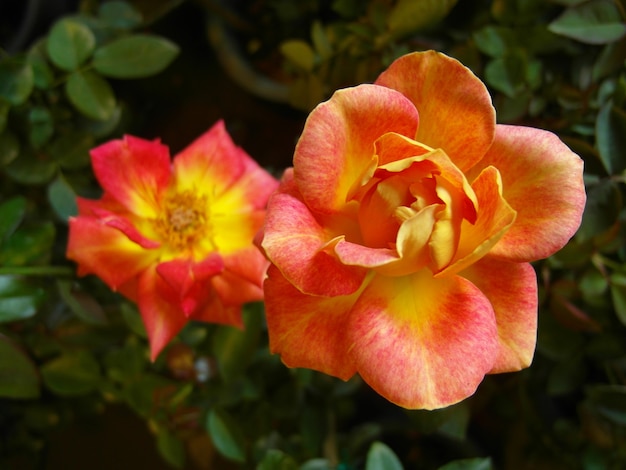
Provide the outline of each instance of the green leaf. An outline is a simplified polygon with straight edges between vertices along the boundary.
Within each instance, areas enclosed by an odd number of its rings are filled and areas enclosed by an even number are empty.
[[[595,83],[596,82],[620,70],[624,65],[624,57],[626,57],[626,38],[622,38],[620,41],[607,44],[603,49],[600,55],[593,65],[592,77]]]
[[[453,461],[442,466],[437,470],[492,470],[493,468],[492,463],[490,458],[472,458],[470,459],[465,459]]]
[[[0,265],[11,266],[15,266],[36,265],[49,262],[50,254],[54,240],[55,232],[55,228],[53,222],[47,222],[43,224],[34,226],[22,227],[15,231],[2,245],[0,249]]]
[[[595,128],[596,130],[596,143],[599,155],[602,162],[609,175],[613,175],[621,173],[626,167],[626,112],[619,108],[613,106],[612,102],[607,102],[600,110],[597,116]]]
[[[243,330],[230,326],[219,326],[213,339],[213,349],[221,375],[226,382],[231,381],[240,375],[245,369],[256,351],[260,336],[262,324],[262,304],[258,303],[246,305],[243,312],[243,320],[245,326]]]
[[[135,305],[127,303],[123,303],[120,309],[122,316],[130,330],[137,335],[142,338],[147,338],[147,333],[141,316]]]
[[[256,470],[298,470],[298,467],[294,459],[280,450],[276,449],[269,449],[265,454],[261,462],[257,465]]]
[[[57,177],[48,187],[48,200],[51,206],[57,215],[62,221],[67,222],[69,218],[76,215],[78,211],[76,200],[76,195],[71,186],[67,182],[63,175],[59,173]]]
[[[585,390],[587,396],[586,403],[595,411],[606,418],[621,426],[626,426],[626,386],[616,385],[595,385]]]
[[[10,340],[5,335],[0,335],[0,397],[15,399],[29,399],[38,398],[40,393],[40,380],[36,367],[27,355]]]
[[[312,41],[316,51],[323,60],[327,60],[332,56],[333,52],[332,44],[324,27],[320,21],[315,21],[312,26],[311,35]]]
[[[0,135],[5,131],[8,117],[9,109],[10,111],[11,106],[8,101],[4,100],[5,99],[0,98]],[[4,158],[0,156],[0,161],[4,160]]]
[[[610,280],[610,290],[614,308],[618,318],[623,325],[626,325],[626,275],[619,273],[612,273]]]
[[[587,188],[587,199],[581,225],[576,235],[576,240],[580,242],[590,239],[610,229],[616,222],[622,207],[622,197],[620,191],[615,182],[608,180],[602,180],[597,184],[592,185]]]
[[[622,20],[619,10],[612,0],[592,0],[567,9],[547,27],[550,31],[587,44],[604,44],[616,41],[626,34],[626,25]]]
[[[72,19],[67,18],[59,21],[54,24],[49,34],[47,42],[47,51],[50,58],[53,63],[60,68],[66,71],[74,71],[90,57],[94,50],[96,44],[96,40],[94,34],[88,27]]]
[[[16,159],[19,154],[20,150],[20,144],[16,136],[11,132],[7,130],[4,133],[0,134],[0,166],[4,167],[8,165]]]
[[[28,62],[11,59],[0,62],[0,98],[2,98],[12,105],[16,106],[24,103],[30,95],[34,87],[34,76],[32,68]]]
[[[161,401],[158,397],[163,396],[163,391],[167,389],[171,390],[175,386],[172,382],[161,376],[154,374],[146,373],[125,384],[126,390],[126,401],[133,410],[146,419],[154,415],[154,410],[159,407]]]
[[[76,169],[83,168],[89,165],[90,161],[90,150],[94,145],[94,136],[86,131],[74,130],[70,130],[60,135],[49,143],[47,150],[50,156],[64,169]],[[100,121],[89,121],[93,123]]]
[[[46,387],[56,394],[62,396],[74,396],[83,395],[92,392],[99,385],[101,378],[99,364],[89,352],[85,351],[77,351],[65,354],[43,365],[41,369],[42,376]]]
[[[54,132],[54,123],[52,115],[48,109],[48,108],[41,106],[33,106],[29,112],[28,119],[30,124],[29,135],[29,141],[34,148],[38,149],[48,142]]]
[[[488,84],[500,91],[509,97],[513,98],[523,90],[527,71],[527,64],[524,55],[519,51],[511,51],[502,57],[491,60],[487,65],[485,69],[485,78]]]
[[[457,0],[399,0],[392,9],[387,19],[387,25],[389,30],[396,36],[403,35],[414,32],[436,23],[444,18],[452,8],[456,4]]]
[[[103,309],[92,296],[84,292],[76,291],[72,288],[74,284],[70,281],[64,281],[58,280],[57,285],[59,293],[66,304],[75,315],[82,320],[90,324],[97,325],[103,325],[107,323],[107,319]]]
[[[33,70],[34,86],[39,89],[44,90],[51,88],[54,82],[54,74],[51,68],[45,58],[35,53],[31,53],[28,57],[28,60]]]
[[[0,323],[10,322],[25,319],[34,316],[46,295],[43,289],[29,285],[28,283],[14,276],[4,275],[0,275]]]
[[[107,376],[112,379],[119,382],[125,382],[139,377],[147,365],[147,361],[145,348],[136,341],[128,341],[124,346],[118,349],[114,349],[110,350],[105,358],[105,362]]]
[[[316,58],[315,53],[309,44],[302,40],[294,39],[284,41],[280,45],[280,50],[284,57],[291,62],[305,71],[310,72],[313,70]]]
[[[166,429],[160,429],[157,438],[157,447],[160,454],[167,462],[175,468],[180,469],[184,467],[186,455],[184,445],[182,440]]]
[[[138,26],[142,23],[142,17],[141,13],[134,9],[132,5],[124,1],[108,1],[108,2],[101,4],[98,11],[98,16],[107,26],[118,29],[132,29]]]
[[[51,180],[55,174],[57,169],[57,164],[53,161],[43,152],[35,153],[31,147],[24,147],[18,158],[16,158],[10,163],[5,168],[7,175],[17,182],[27,185],[36,185],[45,183]]]
[[[365,470],[403,470],[403,467],[400,461],[394,452],[384,443],[376,441],[371,446],[367,454]]]
[[[0,204],[0,241],[5,240],[13,234],[24,218],[26,211],[27,200],[21,196],[16,196],[7,200]]]
[[[474,41],[479,50],[485,54],[493,58],[496,58],[504,56],[506,52],[516,45],[516,39],[513,31],[509,28],[498,26],[489,25],[472,34]]]
[[[179,53],[179,49],[177,45],[166,39],[157,36],[141,35],[134,35],[118,39],[97,49],[94,54],[93,63],[94,68],[103,75],[115,78],[140,78],[153,75],[161,71],[169,65]]]
[[[318,458],[314,458],[305,462],[300,466],[299,470],[334,470],[336,467],[330,463],[328,459]]]
[[[245,452],[245,439],[242,431],[238,423],[225,411],[212,409],[208,415],[206,427],[213,442],[216,448],[221,454],[229,459],[239,462],[245,462],[246,453]]]
[[[86,116],[96,120],[103,121],[111,118],[116,108],[116,101],[114,93],[108,82],[99,75],[91,71],[84,72],[73,72],[66,83],[66,91],[68,98],[74,107]]]

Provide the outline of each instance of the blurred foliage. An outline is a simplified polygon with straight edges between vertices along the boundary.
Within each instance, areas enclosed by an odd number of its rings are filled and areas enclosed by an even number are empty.
[[[308,370],[287,369],[268,350],[262,304],[249,305],[245,312],[246,331],[208,324],[189,324],[154,364],[149,361],[145,332],[136,308],[92,277],[79,278],[64,257],[68,217],[76,213],[75,194],[91,197],[99,195],[89,167],[88,150],[103,140],[121,134],[130,115],[119,82],[151,76],[166,68],[177,57],[178,47],[167,38],[153,34],[141,11],[129,3],[82,1],[79,11],[56,21],[44,37],[25,52],[0,55],[0,453],[0,468],[43,468],[49,437],[82,416],[100,416],[110,405],[124,405],[145,422],[165,463],[173,468],[342,469],[618,469],[626,467],[626,21],[624,0],[478,0],[473,2],[381,0],[266,0],[239,2],[240,11],[225,10],[220,2],[195,1],[198,11],[247,25],[240,32],[251,62],[289,85],[292,105],[307,111],[338,88],[371,81],[395,58],[408,51],[435,48],[460,59],[485,81],[492,94],[500,122],[540,127],[555,132],[584,159],[588,201],[580,231],[560,253],[536,265],[540,287],[538,347],[533,365],[523,372],[488,377],[473,398],[438,411],[406,411],[393,406],[371,392],[357,377],[346,383]]]

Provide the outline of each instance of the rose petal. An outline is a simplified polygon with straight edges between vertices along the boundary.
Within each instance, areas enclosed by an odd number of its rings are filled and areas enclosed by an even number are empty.
[[[493,141],[495,126],[495,113],[488,91],[484,85],[471,71],[456,60],[434,51],[410,53],[396,60],[378,78],[375,83],[398,91],[410,99],[420,113],[420,126],[416,135],[406,135],[432,148],[441,148],[462,171],[469,169],[481,159]]]
[[[330,100],[317,106],[309,116],[295,150],[294,158],[295,178],[304,200],[312,211],[329,214],[340,210],[357,190],[370,178],[375,168],[374,143],[380,136],[388,132],[394,132],[411,137],[416,134],[418,123],[418,115],[413,105],[402,95],[389,89],[372,85],[361,85],[356,87],[340,90],[334,93]]]
[[[356,371],[348,352],[350,345],[347,340],[346,317],[356,298],[358,293],[347,296],[328,297],[304,295],[288,282],[275,267],[271,266],[268,272],[268,277],[265,282],[266,314],[271,352],[280,354],[283,363],[289,367],[303,367],[313,369],[346,380],[353,376]]]
[[[235,211],[226,213],[211,213],[210,218],[210,222],[212,226],[212,231],[211,236],[198,241],[198,251],[204,253],[216,250],[225,255],[229,255],[249,248],[252,244],[256,234],[263,225],[265,218],[265,211],[259,210],[252,212],[239,212]]]
[[[164,347],[183,327],[188,320],[182,310],[178,294],[162,277],[158,275],[155,266],[151,266],[140,275],[137,288],[138,306],[149,338],[151,355],[151,359],[153,362]]]
[[[114,290],[141,272],[156,261],[159,255],[159,250],[147,250],[131,240],[120,230],[106,225],[96,218],[79,216],[69,218],[69,224],[70,228],[66,256],[78,263],[78,275],[95,274]]]
[[[350,294],[357,290],[365,278],[366,270],[360,267],[344,265],[326,250],[327,243],[334,238],[326,232],[306,206],[298,192],[291,172],[286,172],[280,188],[269,200],[263,238],[261,244],[271,262],[277,266],[283,275],[301,291],[308,294],[336,296]]]
[[[125,217],[109,211],[98,208],[94,203],[91,207],[92,213],[97,217],[102,224],[116,229],[121,232],[133,242],[146,249],[160,248],[161,244],[160,242],[145,237],[129,219]],[[144,221],[139,221],[142,225]],[[132,217],[132,214],[127,214]]]
[[[483,160],[471,173],[475,176],[488,165],[498,168],[502,176],[503,196],[517,213],[516,221],[503,237],[491,250],[491,254],[512,261],[532,261],[550,256],[564,246],[579,227],[586,198],[582,176],[584,162],[555,135],[547,131],[527,127],[498,125],[494,144]]]
[[[537,287],[537,280],[534,268],[529,263],[510,263],[487,256],[471,266],[460,274],[468,279],[479,288],[490,301],[495,311],[500,346],[495,363],[489,373],[495,373],[517,371],[530,365],[535,351],[537,328],[537,310],[538,306]]]
[[[234,326],[242,330],[244,326],[241,314],[241,304],[237,305],[224,305],[224,304],[214,289],[209,289],[205,303],[201,306],[191,315],[191,319],[204,322]],[[217,278],[213,278],[212,282]]]
[[[263,300],[263,289],[255,283],[251,282],[228,271],[225,271],[211,280],[211,284],[215,290],[222,303],[226,306],[240,306],[245,303]]]
[[[176,180],[175,184],[178,192],[191,191],[201,194],[209,192],[211,199],[219,198],[226,191],[244,174],[249,157],[242,149],[235,145],[225,128],[224,122],[220,120],[191,144],[174,157],[174,172]]]
[[[479,208],[477,221],[472,225],[464,219],[461,225],[460,232],[461,236],[459,246],[454,258],[449,266],[437,273],[437,277],[449,276],[457,273],[486,255],[490,251],[514,224],[516,217],[516,213],[502,196],[502,185],[500,175],[497,169],[493,167],[487,167],[474,181],[472,186],[477,197]]]
[[[428,270],[422,270],[412,276],[396,277],[376,276],[365,289],[351,310],[346,330],[353,345],[350,352],[359,373],[368,384],[384,397],[401,407],[431,409],[444,407],[458,402],[473,394],[486,373],[492,368],[498,347],[496,323],[493,310],[488,300],[472,283],[458,276],[442,279],[434,279]]]
[[[240,278],[245,280],[262,288],[263,283],[269,263],[269,262],[262,253],[256,246],[250,246],[247,248],[228,255],[222,255],[224,263],[225,270]]]
[[[148,218],[154,218],[157,213],[161,194],[169,184],[171,173],[169,152],[168,148],[157,141],[150,141],[126,135],[123,140],[113,140],[93,149],[91,153],[93,170],[100,184],[105,191],[128,210],[137,215]]]

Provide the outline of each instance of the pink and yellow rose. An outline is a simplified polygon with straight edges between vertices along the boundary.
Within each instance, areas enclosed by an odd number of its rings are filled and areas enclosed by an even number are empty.
[[[79,275],[95,274],[113,289],[119,291],[137,303],[148,333],[152,360],[190,319],[241,326],[241,304],[263,299],[262,285],[268,263],[252,242],[263,222],[268,198],[279,183],[258,165],[240,148],[234,145],[221,120],[170,161],[169,149],[160,143],[129,136],[103,144],[91,152],[94,174],[105,192],[99,200],[78,199],[79,215],[70,219],[67,257],[77,262]]]
[[[547,257],[563,247],[578,228],[585,202],[581,159],[550,132],[532,128],[497,124],[487,88],[471,71],[452,58],[432,51],[409,54],[397,60],[374,83],[341,90],[311,112],[295,151],[293,168],[286,171],[278,190],[270,199],[261,245],[272,264],[264,288],[271,351],[279,353],[287,366],[312,368],[346,380],[357,373],[379,393],[402,407],[434,409],[452,404],[472,395],[486,374],[519,370],[529,365],[534,354],[537,322],[537,279],[530,261]]]

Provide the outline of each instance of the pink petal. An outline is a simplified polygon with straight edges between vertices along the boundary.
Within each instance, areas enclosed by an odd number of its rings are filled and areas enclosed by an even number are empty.
[[[471,171],[475,177],[481,169],[491,164],[501,172],[504,198],[517,213],[516,221],[499,242],[491,249],[491,254],[512,261],[532,261],[550,256],[565,245],[579,227],[586,200],[583,179],[583,161],[553,134],[547,131],[519,126],[498,125],[494,144],[480,164]]]
[[[405,134],[432,148],[442,148],[455,164],[464,172],[481,159],[493,141],[495,124],[495,113],[488,91],[484,85],[470,70],[454,59],[434,51],[409,53],[396,60],[379,77],[375,83],[398,91],[410,99],[418,110],[420,117],[420,126],[416,136]]]
[[[328,242],[334,238],[326,232],[306,206],[296,188],[291,172],[286,172],[279,190],[270,198],[264,230],[263,238],[261,244],[271,262],[275,264],[286,278],[304,293],[330,296],[350,294],[357,290],[365,278],[366,272],[364,268],[344,265],[326,250]]]
[[[169,184],[171,172],[169,153],[168,148],[157,141],[153,142],[130,136],[125,136],[123,140],[114,140],[106,143],[96,148],[91,151],[93,169],[97,179],[108,195],[117,201],[128,210],[137,215],[153,219],[157,213],[161,194]]]
[[[271,352],[280,354],[283,363],[289,367],[303,367],[312,369],[347,380],[355,374],[355,367],[350,359],[349,350],[350,346],[346,329],[346,318],[359,293],[346,296],[328,297],[306,295],[296,289],[272,265],[268,272],[268,278],[265,282],[266,314]]]
[[[411,137],[416,134],[418,123],[418,115],[413,105],[402,95],[386,88],[373,85],[362,85],[337,91],[330,100],[317,106],[311,113],[308,118],[294,154],[295,179],[307,206],[314,212],[329,214],[340,210],[352,196],[371,176],[377,163],[374,157],[374,142],[382,135],[388,132],[394,132]]]
[[[178,334],[188,320],[181,308],[178,294],[162,277],[157,274],[155,265],[142,272],[137,286],[138,306],[149,338],[151,355],[151,359],[153,362],[168,342]]]
[[[350,356],[356,364],[358,372],[369,385],[385,398],[402,407],[432,409],[444,407],[458,402],[473,394],[487,372],[492,369],[498,346],[496,323],[493,310],[488,300],[473,284],[458,276],[442,279],[434,279],[428,270],[424,269],[411,276],[397,277],[376,276],[365,289],[350,312],[347,330],[352,346]]]
[[[531,364],[535,349],[537,330],[537,311],[538,305],[536,272],[529,263],[512,263],[495,259],[487,256],[464,271],[460,275],[467,278],[482,291],[489,300],[494,308],[498,330],[499,343],[499,351],[494,365],[489,373],[495,373],[517,371],[527,367]]]

